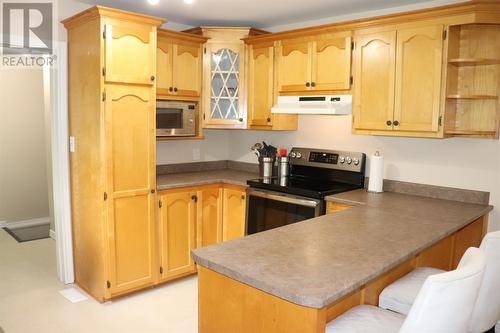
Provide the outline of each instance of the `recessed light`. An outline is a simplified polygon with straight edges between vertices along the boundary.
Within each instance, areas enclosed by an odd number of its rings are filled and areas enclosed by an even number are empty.
[[[157,5],[159,2],[159,0],[147,0],[150,5]]]
[[[189,5],[194,3],[196,1],[194,0],[182,0],[185,2],[183,3],[189,4]]]

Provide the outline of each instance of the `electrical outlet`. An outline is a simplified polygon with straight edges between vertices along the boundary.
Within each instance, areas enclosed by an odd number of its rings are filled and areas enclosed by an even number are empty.
[[[193,160],[196,161],[200,160],[200,149],[198,148],[193,148],[192,153]]]

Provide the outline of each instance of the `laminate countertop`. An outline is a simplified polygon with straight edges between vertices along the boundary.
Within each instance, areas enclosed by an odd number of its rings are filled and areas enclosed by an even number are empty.
[[[300,305],[316,308],[323,308],[398,265],[489,212],[492,206],[393,193],[371,194],[362,189],[339,195],[341,202],[355,204],[352,208],[334,214],[326,215],[294,224],[192,251],[192,256],[199,265],[276,296]],[[336,195],[327,199],[336,201]]]
[[[216,170],[197,172],[179,173],[175,173],[157,176],[157,190],[162,190],[182,187],[197,186],[218,183],[222,183],[242,186],[247,188],[247,180],[258,178],[258,174],[242,171],[230,169],[224,169],[222,170]]]

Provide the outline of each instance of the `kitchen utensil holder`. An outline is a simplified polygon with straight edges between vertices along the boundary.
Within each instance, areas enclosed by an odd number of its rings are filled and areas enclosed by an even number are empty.
[[[271,178],[273,175],[273,169],[274,161],[275,159],[271,157],[259,157],[259,173],[260,177],[265,178]]]

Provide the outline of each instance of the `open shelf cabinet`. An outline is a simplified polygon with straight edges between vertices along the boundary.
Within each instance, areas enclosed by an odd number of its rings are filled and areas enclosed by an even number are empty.
[[[500,92],[500,25],[486,24],[466,24],[468,25],[451,26],[449,30],[447,64],[444,136],[451,136],[485,138],[498,138],[499,134],[500,108],[499,98]]]

